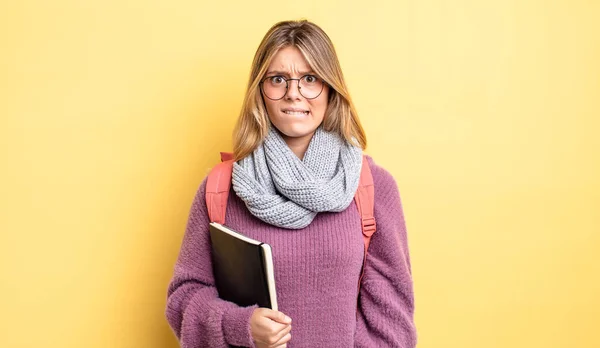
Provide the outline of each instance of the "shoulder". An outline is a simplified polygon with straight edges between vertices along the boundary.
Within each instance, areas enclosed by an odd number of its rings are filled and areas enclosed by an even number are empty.
[[[366,158],[372,173],[374,189],[374,203],[376,214],[380,216],[383,214],[392,214],[392,216],[396,216],[403,215],[402,210],[402,199],[401,199],[398,185],[392,174],[388,170],[377,164],[371,156],[366,155]]]
[[[221,190],[230,186],[231,186],[231,177],[233,169],[233,165],[232,161],[224,161],[214,164],[213,166],[206,169],[206,174],[197,187],[196,197],[205,197],[207,190],[209,193],[214,192],[221,192]]]
[[[401,235],[406,233],[402,200],[400,194],[397,183],[391,173],[380,165],[376,164],[372,157],[367,155],[366,157],[372,173],[374,190],[374,211],[376,220],[380,230],[385,231],[396,231]],[[382,237],[378,237],[374,239],[377,239]]]
[[[193,197],[191,207],[192,213],[196,214],[207,215],[206,200],[205,202],[206,196],[206,189],[207,177],[204,177],[200,183],[197,187]]]
[[[390,172],[380,165],[376,163],[374,159],[369,155],[365,155],[368,164],[372,174],[375,190],[377,194],[377,192],[396,191],[398,190],[398,186],[396,181]]]
[[[201,176],[200,182],[196,184],[196,189],[194,193],[192,198],[190,214],[196,216],[207,216],[208,214],[206,200],[206,193],[208,177],[210,175],[206,174],[203,178]]]

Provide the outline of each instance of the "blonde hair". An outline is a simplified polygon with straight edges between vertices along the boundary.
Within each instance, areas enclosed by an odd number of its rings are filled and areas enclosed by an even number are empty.
[[[270,123],[261,94],[260,84],[265,75],[273,57],[280,49],[289,46],[294,46],[298,48],[312,69],[329,87],[329,99],[322,127],[327,131],[336,132],[348,142],[365,149],[367,144],[366,135],[362,127],[348,91],[334,47],[329,37],[319,26],[306,20],[297,21],[284,21],[277,23],[266,33],[255,54],[253,61],[246,93],[238,120],[233,133],[233,145],[234,157],[236,161],[249,155],[262,143],[269,131]]]

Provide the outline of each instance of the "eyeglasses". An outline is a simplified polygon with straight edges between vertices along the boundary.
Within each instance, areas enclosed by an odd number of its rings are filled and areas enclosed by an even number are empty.
[[[297,79],[289,78],[290,79],[278,75],[276,76],[270,76],[263,79],[261,83],[261,87],[263,92],[266,97],[272,100],[278,100],[283,98],[287,93],[289,85],[289,81],[298,80],[298,90],[303,97],[307,99],[316,99],[321,93],[323,91],[324,85],[323,81],[319,78],[313,75],[305,75]]]

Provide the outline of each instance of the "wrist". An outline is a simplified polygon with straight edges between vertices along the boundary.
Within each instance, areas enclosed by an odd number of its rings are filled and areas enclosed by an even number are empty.
[[[222,324],[224,337],[228,344],[235,346],[249,347],[254,348],[256,347],[251,333],[250,320],[254,311],[259,306],[255,305],[254,306],[246,307],[232,306],[225,311]]]

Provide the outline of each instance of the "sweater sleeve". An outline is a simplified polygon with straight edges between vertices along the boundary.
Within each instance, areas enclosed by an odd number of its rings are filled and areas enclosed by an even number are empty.
[[[200,186],[194,199],[190,211],[186,229],[181,247],[174,270],[174,274],[168,287],[166,315],[168,321],[183,348],[210,347],[226,347],[230,345],[246,347],[255,347],[251,334],[249,321],[252,314],[257,305],[246,307],[240,307],[233,303],[220,299],[216,290],[212,268],[209,229],[209,222],[205,199],[206,178]]]
[[[390,173],[370,161],[374,180],[375,192],[375,201],[374,212],[377,225],[377,230],[371,240],[360,292],[357,317],[357,326],[355,336],[355,347],[367,348],[376,347],[387,347],[412,348],[416,346],[417,338],[413,317],[414,307],[413,286],[404,215],[397,185]]]

